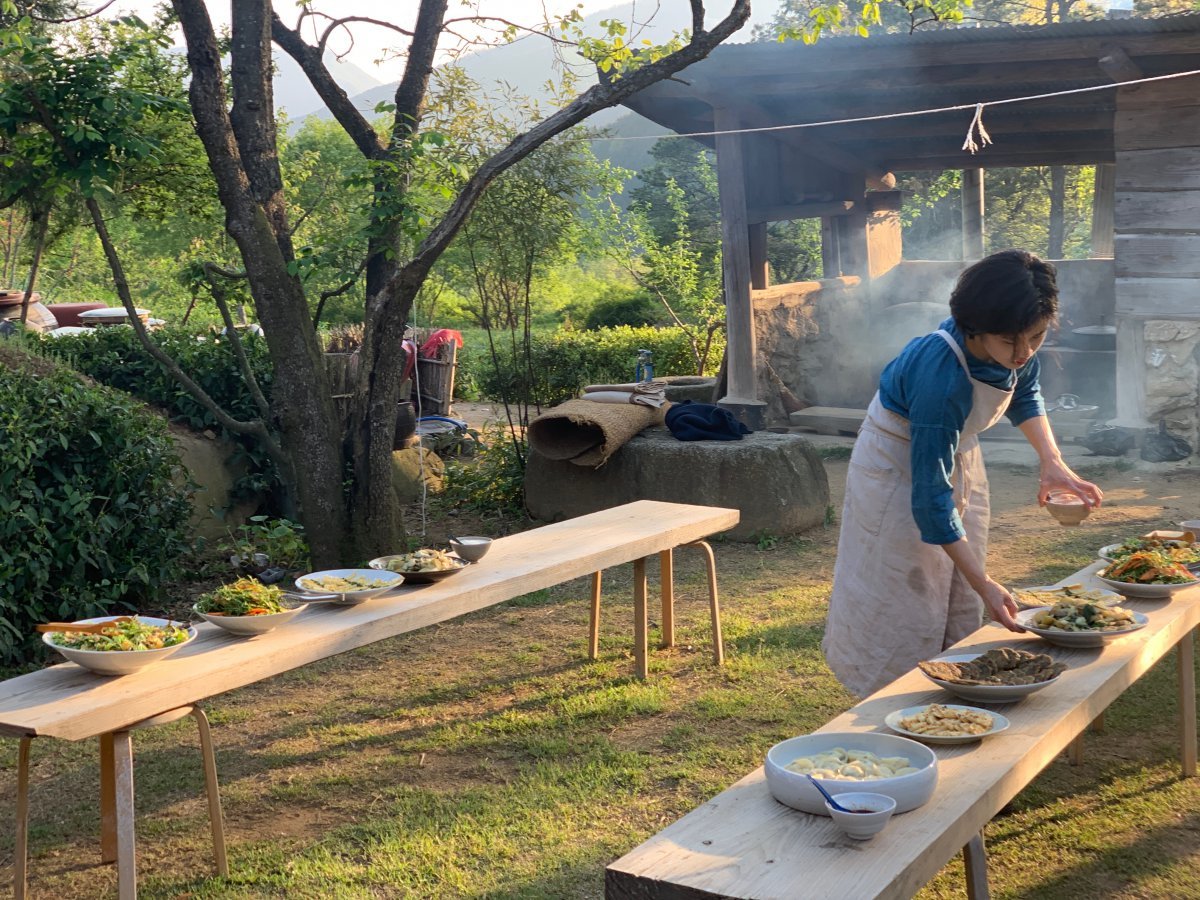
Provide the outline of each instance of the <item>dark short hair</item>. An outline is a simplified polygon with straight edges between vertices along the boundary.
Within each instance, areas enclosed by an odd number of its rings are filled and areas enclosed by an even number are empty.
[[[991,255],[972,265],[962,272],[951,295],[950,308],[956,324],[968,336],[983,334],[1014,335],[1025,331],[1041,322],[1055,320],[1058,310],[1058,291],[1055,266],[1027,251],[1011,248]]]

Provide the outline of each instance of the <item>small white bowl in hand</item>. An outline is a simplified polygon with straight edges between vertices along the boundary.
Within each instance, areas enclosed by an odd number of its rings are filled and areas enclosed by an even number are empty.
[[[871,838],[882,830],[886,826],[897,806],[896,800],[890,796],[867,792],[847,792],[836,795],[836,799],[839,804],[853,812],[844,812],[833,807],[828,801],[824,801],[826,808],[834,823],[849,837],[856,840],[866,840]]]

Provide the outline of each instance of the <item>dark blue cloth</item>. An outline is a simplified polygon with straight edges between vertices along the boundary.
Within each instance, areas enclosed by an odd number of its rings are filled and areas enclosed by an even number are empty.
[[[740,440],[744,434],[748,434],[752,431],[736,418],[728,409],[712,404],[689,401],[684,401],[671,406],[665,414],[665,424],[676,438],[683,441],[714,440]]]

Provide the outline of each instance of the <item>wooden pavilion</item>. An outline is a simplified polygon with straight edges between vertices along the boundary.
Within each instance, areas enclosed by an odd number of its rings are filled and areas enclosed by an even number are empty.
[[[759,43],[724,46],[677,76],[633,96],[628,108],[717,151],[729,343],[727,404],[751,420],[762,420],[780,379],[812,405],[866,406],[877,370],[846,350],[853,342],[872,340],[870,326],[907,299],[946,300],[931,287],[938,274],[950,281],[964,262],[920,263],[903,259],[894,172],[963,169],[963,260],[983,255],[983,172],[985,168],[1096,164],[1097,184],[1091,260],[1063,262],[1064,311],[1071,324],[1116,324],[1118,346],[1105,363],[1115,384],[1117,421],[1137,425],[1163,417],[1196,440],[1197,344],[1200,340],[1200,75],[1122,86],[1138,79],[1200,70],[1200,14],[1155,19],[1117,19],[1038,26],[961,27],[909,34],[824,38],[815,45]],[[767,222],[820,217],[825,279],[801,285],[768,285]],[[981,120],[994,143],[973,154],[962,149],[977,104],[1097,87],[1104,89],[984,107]],[[962,109],[915,116],[895,114],[956,106]],[[865,119],[806,128],[780,126]]]

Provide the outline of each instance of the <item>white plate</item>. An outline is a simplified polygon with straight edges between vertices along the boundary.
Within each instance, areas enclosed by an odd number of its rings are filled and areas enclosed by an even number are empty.
[[[248,636],[266,633],[288,622],[306,608],[307,604],[302,603],[281,612],[271,614],[238,616],[216,615],[203,612],[192,606],[193,612],[206,621],[236,635]]]
[[[1160,599],[1169,598],[1176,592],[1197,586],[1200,581],[1178,584],[1144,584],[1122,582],[1106,578],[1098,572],[1096,577],[1111,589],[1126,597],[1136,599]]]
[[[1070,599],[1070,595],[1065,593],[1066,587],[1061,586],[1039,586],[1015,588],[1011,592],[1018,606],[1023,610],[1037,608],[1047,605],[1044,600],[1036,603],[1027,602],[1020,596],[1018,592],[1027,591],[1050,592],[1061,595],[1061,599]],[[1103,595],[1102,599],[1095,602],[1105,605],[1119,604],[1123,599],[1121,595],[1112,591],[1097,589],[1092,589]]]
[[[1099,558],[1109,563],[1116,561],[1112,554],[1121,547],[1121,543],[1115,543],[1102,547],[1098,552]],[[1199,563],[1188,563],[1183,565],[1187,566],[1192,565],[1196,565]]]
[[[978,734],[956,735],[937,735],[916,733],[904,728],[900,724],[900,720],[916,715],[928,709],[931,703],[893,711],[885,717],[885,723],[889,728],[906,737],[929,744],[942,744],[947,745],[971,743],[1006,730],[1011,725],[1007,718],[997,713],[969,706],[950,704],[940,704],[950,709],[982,713],[992,718],[992,729]]]
[[[1143,628],[1148,624],[1148,618],[1144,614],[1132,612],[1136,624],[1119,629],[1082,631],[1075,632],[1039,627],[1032,624],[1033,616],[1051,607],[1039,607],[1023,610],[1016,615],[1016,621],[1030,632],[1055,645],[1076,648],[1097,647]]]
[[[398,573],[366,568],[346,568],[315,572],[298,577],[295,582],[297,587],[303,592],[311,594],[333,595],[337,598],[335,602],[350,605],[356,604],[394,589],[404,582],[404,576]],[[312,582],[316,579],[324,577],[336,577],[340,578],[359,577],[373,582],[376,586],[350,591],[332,591]]]
[[[160,626],[175,625],[186,629],[188,636],[186,640],[178,644],[157,649],[122,651],[102,651],[62,646],[51,640],[53,633],[43,634],[44,642],[72,662],[101,675],[127,675],[168,657],[195,639],[198,633],[195,628],[173,620],[143,616],[134,616],[142,624]],[[87,624],[109,621],[117,617],[113,615],[77,620],[77,624]]]
[[[968,685],[949,682],[934,678],[922,672],[930,680],[944,689],[964,699],[988,703],[1005,703],[1017,701],[1056,682],[1060,676],[1038,683],[1023,685]],[[936,656],[932,660],[958,663],[970,661],[982,655],[981,653],[967,653]]]

